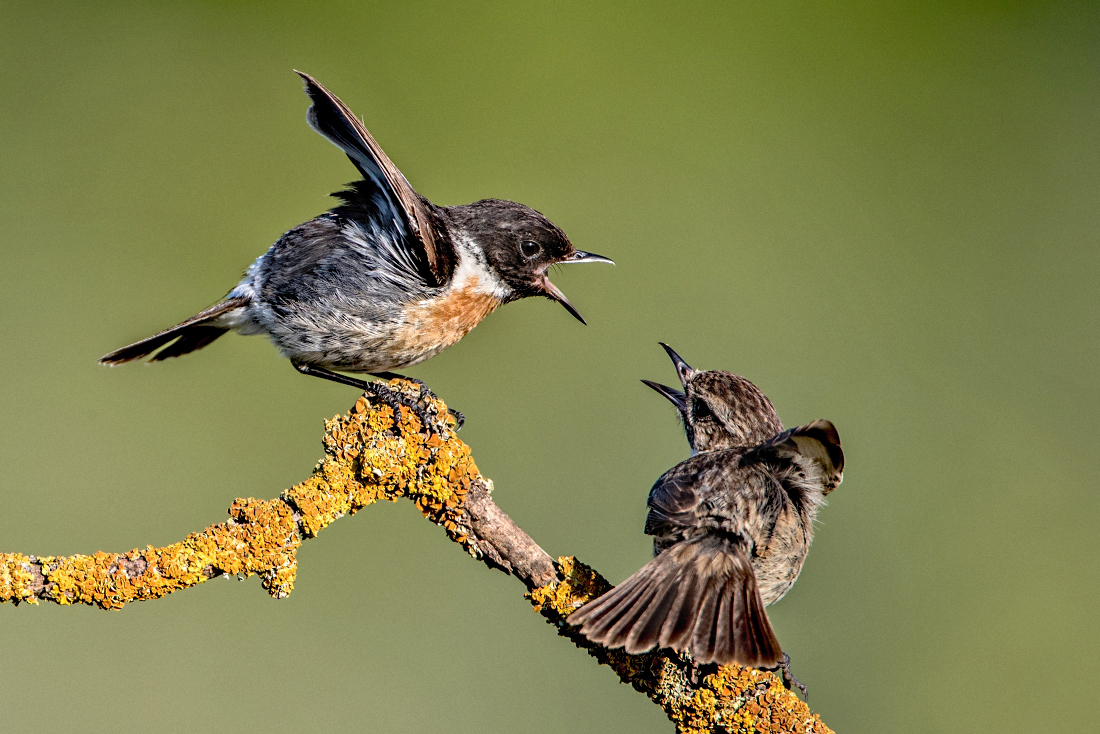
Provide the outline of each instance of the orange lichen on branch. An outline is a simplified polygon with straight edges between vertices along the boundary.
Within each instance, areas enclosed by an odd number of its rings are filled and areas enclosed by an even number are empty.
[[[531,591],[527,595],[536,610],[558,629],[558,634],[565,637],[616,672],[623,683],[628,683],[660,705],[682,734],[699,734],[717,731],[736,733],[804,732],[808,734],[824,734],[832,731],[794,693],[786,689],[779,678],[770,672],[736,666],[701,666],[697,670],[688,656],[663,649],[639,655],[629,655],[621,649],[608,649],[589,641],[564,621],[569,614],[612,587],[596,570],[570,557],[560,557],[558,561],[559,579]]]
[[[476,556],[462,502],[473,481],[483,481],[466,445],[458,440],[446,419],[438,421],[431,432],[424,431],[419,418],[402,405],[399,414],[362,396],[349,413],[326,421],[324,456],[311,477],[272,500],[236,499],[229,510],[230,519],[165,547],[62,557],[0,554],[0,602],[31,603],[48,600],[62,605],[88,604],[107,609],[121,609],[126,603],[157,598],[204,582],[219,575],[260,576],[263,587],[277,599],[292,591],[297,567],[296,553],[303,540],[311,538],[334,520],[378,501],[410,497],[430,520],[444,527],[449,536]],[[389,386],[407,396],[418,397],[420,387],[397,379]],[[433,405],[438,415],[447,416],[445,405],[436,401]]]

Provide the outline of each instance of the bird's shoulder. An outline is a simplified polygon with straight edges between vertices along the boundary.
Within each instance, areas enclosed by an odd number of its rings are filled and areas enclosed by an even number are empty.
[[[650,534],[659,534],[662,528],[674,526],[695,526],[706,522],[706,518],[716,513],[728,516],[723,510],[738,487],[758,483],[753,471],[741,465],[744,449],[735,448],[700,453],[682,462],[663,474],[651,488],[648,503],[650,509],[646,531]]]
[[[266,302],[273,304],[319,298],[324,299],[380,296],[382,290],[401,301],[421,297],[434,290],[413,254],[402,247],[391,231],[372,220],[351,216],[337,209],[310,220],[288,231],[272,246],[259,263],[255,277],[256,292]]]
[[[429,286],[442,286],[452,279],[454,269],[453,264],[457,256],[449,235],[443,210],[424,199],[420,199],[419,218],[431,222],[434,240],[434,252],[445,258],[449,264],[445,271],[435,272],[421,236],[409,229],[393,212],[378,195],[373,182],[369,180],[360,180],[333,194],[341,203],[331,209],[329,215],[342,224],[353,239],[369,241],[374,247],[376,254]]]

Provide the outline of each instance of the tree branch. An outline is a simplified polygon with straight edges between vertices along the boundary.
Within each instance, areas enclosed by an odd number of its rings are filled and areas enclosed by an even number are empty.
[[[389,386],[410,401],[418,400],[430,422],[426,428],[412,411],[402,407],[399,414],[364,394],[348,413],[325,421],[324,456],[312,476],[271,500],[235,499],[229,510],[230,519],[165,547],[61,557],[0,553],[0,602],[96,605],[104,609],[120,609],[128,602],[155,599],[224,574],[259,575],[263,588],[279,599],[293,590],[299,546],[335,520],[382,500],[411,499],[428,519],[440,526],[473,557],[522,581],[532,604],[559,632],[663,708],[680,732],[831,732],[774,674],[736,666],[695,668],[689,657],[664,649],[638,656],[592,644],[563,621],[571,612],[611,587],[595,570],[569,556],[553,560],[491,500],[492,482],[480,475],[467,446],[456,437],[443,402],[420,397],[419,385],[396,379]]]

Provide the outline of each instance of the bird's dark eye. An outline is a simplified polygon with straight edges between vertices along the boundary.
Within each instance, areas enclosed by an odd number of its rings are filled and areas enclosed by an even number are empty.
[[[540,251],[541,247],[537,242],[529,241],[523,241],[520,247],[522,255],[527,258],[531,258],[537,255]]]
[[[692,412],[694,420],[701,420],[706,418],[713,417],[713,415],[706,403],[700,400],[694,400],[692,406]]]

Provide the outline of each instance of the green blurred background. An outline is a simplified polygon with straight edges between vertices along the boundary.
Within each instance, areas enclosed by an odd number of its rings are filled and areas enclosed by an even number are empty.
[[[105,370],[96,358],[210,305],[283,231],[323,211],[355,169],[307,126],[297,67],[315,75],[350,104],[421,193],[446,205],[492,196],[520,200],[548,214],[580,247],[616,258],[619,266],[564,269],[555,279],[590,321],[586,329],[545,299],[508,305],[444,355],[411,370],[469,417],[463,434],[503,507],[552,554],[575,554],[618,582],[650,557],[642,527],[649,484],[688,452],[670,407],[637,379],[675,380],[657,340],[667,340],[696,367],[733,369],[759,383],[790,425],[825,416],[839,425],[848,458],[847,479],[825,510],[801,581],[769,613],[817,712],[839,732],[1089,730],[1100,716],[1098,498],[1097,274],[1100,261],[1100,11],[1091,3],[718,3],[681,8],[575,4],[253,3],[5,3],[0,4],[0,550],[54,555],[165,544],[221,519],[234,496],[270,497],[308,475],[320,453],[321,420],[352,405],[355,391],[298,376],[264,339],[231,337],[181,361]],[[344,518],[302,549],[296,592],[276,603],[252,581],[221,581],[114,614],[86,608],[0,607],[4,731],[670,731],[660,710],[554,634],[521,597],[521,585],[468,559],[404,502]]]

